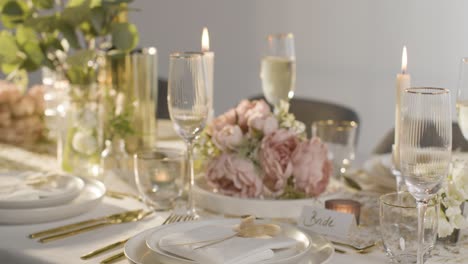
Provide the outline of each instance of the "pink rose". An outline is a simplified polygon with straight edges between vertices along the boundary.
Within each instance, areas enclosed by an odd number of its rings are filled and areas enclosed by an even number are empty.
[[[293,169],[293,173],[295,181],[295,187],[297,190],[305,192],[307,195],[315,197],[324,192],[329,182],[329,179],[332,173],[333,168],[331,163],[328,158],[328,150],[326,145],[318,138],[312,138],[311,140],[300,143],[297,147],[292,156]]]
[[[235,125],[237,120],[236,111],[235,109],[230,109],[230,110],[214,119],[211,123],[208,128],[208,134],[213,135],[215,134],[226,126],[229,125]]]
[[[233,150],[241,144],[243,140],[243,135],[242,131],[239,126],[235,125],[227,125],[219,131],[213,135],[212,139],[214,144],[222,151]]]
[[[35,85],[28,90],[28,95],[29,95],[34,99],[35,103],[35,112],[38,114],[42,114],[45,109],[44,92],[44,87],[41,85]]]
[[[291,162],[292,153],[295,151],[296,147],[299,143],[299,139],[295,133],[291,131],[283,129],[280,129],[266,136],[262,140],[259,152],[259,159],[264,173],[263,182],[274,195],[281,195],[289,177],[292,175],[293,169],[293,165]]]
[[[17,101],[17,102],[11,105],[11,109],[13,116],[17,117],[26,116],[32,115],[35,111],[35,101],[31,96],[27,95],[26,95],[22,97]]]
[[[262,180],[258,177],[253,163],[249,160],[244,159],[232,154],[227,154],[225,153],[210,161],[207,167],[207,172],[206,176],[209,184],[220,191],[222,193],[231,196],[246,198],[251,198],[258,197],[262,193],[263,187]]]
[[[235,110],[237,114],[238,120],[238,124],[244,132],[248,130],[248,122],[249,118],[255,115],[260,116],[266,116],[271,114],[271,111],[267,103],[263,100],[253,100],[255,101],[242,100],[238,105]]]
[[[255,130],[263,132],[264,135],[268,135],[272,133],[277,130],[278,130],[279,126],[279,123],[277,119],[272,115],[254,115],[249,118],[248,122],[248,126],[251,128],[255,129]]]

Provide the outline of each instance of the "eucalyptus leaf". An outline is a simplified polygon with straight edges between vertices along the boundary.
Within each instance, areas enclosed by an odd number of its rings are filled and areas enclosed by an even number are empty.
[[[89,18],[90,10],[90,5],[91,1],[89,0],[79,0],[75,1],[70,1],[66,8],[63,11],[61,15],[61,20],[65,21],[69,24],[73,26],[77,26],[88,19]]]
[[[35,6],[40,9],[52,9],[54,6],[54,0],[32,0],[32,1],[34,5]]]
[[[40,32],[51,33],[55,31],[59,25],[57,16],[55,15],[46,15],[48,16],[43,16],[28,18],[25,22],[25,26],[32,27],[35,31]]]
[[[109,5],[114,5],[127,4],[133,2],[133,0],[102,0],[102,4]]]
[[[32,28],[23,26],[24,25],[19,25],[16,32],[16,40],[18,43],[18,44],[22,46],[23,45],[27,42],[39,42],[38,38],[36,33]]]
[[[129,51],[133,49],[137,46],[139,39],[138,34],[138,30],[134,24],[126,23],[118,23],[113,25],[111,30],[112,38],[112,42],[113,46],[120,50]]]
[[[3,25],[7,28],[13,28],[18,24],[23,23],[26,15],[27,7],[24,2],[16,1],[8,1],[3,5],[1,13],[2,14],[1,18]]]
[[[9,74],[13,72],[18,69],[21,65],[22,64],[11,64],[3,63],[5,64],[1,64],[1,68],[3,73],[8,74]]]
[[[38,42],[30,41],[24,44],[22,48],[28,59],[29,60],[38,67],[40,66],[42,62],[45,58],[45,56]]]
[[[18,58],[18,54],[20,51],[15,39],[16,38],[9,33],[5,31],[3,31],[0,35],[0,63],[14,64],[21,60]]]
[[[106,19],[106,11],[102,6],[98,6],[91,9],[90,14],[90,18],[91,24],[97,34],[99,34],[102,32],[105,25]]]
[[[18,1],[10,1],[6,3],[5,4],[2,9],[2,15],[13,16],[22,16],[26,13],[25,12],[22,7]]]
[[[62,22],[59,26],[60,31],[63,35],[63,36],[68,42],[71,47],[76,49],[80,49],[81,47],[75,28],[71,25],[66,22]]]

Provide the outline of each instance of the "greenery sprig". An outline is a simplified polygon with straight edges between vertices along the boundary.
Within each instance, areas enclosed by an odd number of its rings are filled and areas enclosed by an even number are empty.
[[[33,72],[44,66],[56,70],[63,71],[71,83],[78,84],[85,84],[95,77],[93,71],[88,62],[96,57],[96,50],[112,48],[123,51],[129,51],[135,48],[139,42],[138,30],[134,24],[127,22],[125,16],[130,9],[128,6],[133,0],[70,0],[66,2],[62,0],[0,0],[0,20],[4,28],[0,33],[0,70],[11,78],[18,76],[27,76],[27,72]]]

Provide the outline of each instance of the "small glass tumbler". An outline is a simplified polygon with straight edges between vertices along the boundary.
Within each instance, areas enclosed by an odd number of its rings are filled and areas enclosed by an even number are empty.
[[[380,198],[380,230],[383,242],[384,249],[387,255],[393,263],[416,263],[416,256],[418,245],[418,239],[416,235],[418,227],[418,213],[416,201],[409,192],[404,192],[396,193],[383,194]],[[439,206],[435,199],[429,203],[425,216],[424,225],[424,259],[428,258],[435,244],[437,235],[438,225],[438,220]]]
[[[159,148],[154,150],[138,152],[134,156],[134,170],[136,186],[140,194],[144,199],[145,203],[154,210],[165,210],[172,209],[177,199],[181,197],[183,189],[185,175],[186,171],[185,166],[185,155],[184,151],[178,149],[164,148]]]
[[[336,178],[341,180],[341,176],[345,174],[350,167],[355,158],[355,148],[356,136],[358,124],[353,121],[320,120],[312,123],[311,127],[313,136],[318,137],[325,143],[327,144],[329,152],[329,159],[332,160],[334,168],[334,174]]]

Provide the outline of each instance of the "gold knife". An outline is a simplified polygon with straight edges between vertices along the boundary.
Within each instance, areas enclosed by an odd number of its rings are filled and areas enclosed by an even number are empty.
[[[124,258],[125,256],[124,252],[120,252],[122,253],[119,253],[115,255],[109,257],[105,259],[100,262],[102,264],[107,264],[112,263],[119,260]]]
[[[80,258],[84,260],[91,258],[102,253],[117,247],[126,243],[129,239],[130,238],[127,238],[108,245],[106,246],[90,252],[86,254],[81,256]]]
[[[127,211],[102,217],[83,221],[66,225],[34,233],[29,235],[29,238],[36,238],[48,235],[59,232],[63,232],[72,229],[87,225],[89,225],[99,223],[108,219],[116,218],[121,217],[126,214],[133,212],[144,211],[141,209],[137,210],[135,210]]]

